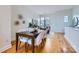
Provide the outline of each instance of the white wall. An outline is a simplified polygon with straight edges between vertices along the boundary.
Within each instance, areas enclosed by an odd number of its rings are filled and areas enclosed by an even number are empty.
[[[64,16],[69,16],[69,20],[71,20],[72,15],[71,17],[72,13],[72,9],[67,10],[59,11],[55,13],[50,15],[50,23],[52,31],[57,32],[64,32],[64,24],[65,26],[64,21]],[[67,24],[70,25],[70,23]]]
[[[79,6],[75,6],[73,9],[73,15],[79,15]]]
[[[11,15],[10,12],[11,14],[10,6],[0,6],[0,52],[1,52],[11,47]]]
[[[15,36],[16,32],[17,31],[21,29],[26,29],[27,26],[28,28],[28,23],[31,21],[33,17],[37,16],[33,11],[29,9],[29,6],[23,6],[19,5],[21,6],[11,6],[12,14],[11,29],[11,36],[12,40],[15,40]],[[21,20],[18,19],[18,14],[24,15],[22,16],[25,17]],[[19,25],[15,26],[14,22],[16,21],[17,20],[21,23]],[[22,24],[22,20],[25,20],[26,23],[24,24]]]

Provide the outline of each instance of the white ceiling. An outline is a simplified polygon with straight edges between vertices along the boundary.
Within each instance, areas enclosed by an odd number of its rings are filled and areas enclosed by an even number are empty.
[[[65,10],[66,9],[70,9],[74,7],[75,6],[69,5],[30,5],[26,7],[31,11],[32,11],[37,14],[46,14],[55,13],[57,11]]]
[[[15,6],[17,11],[17,9],[20,10],[25,13],[26,10],[27,14],[29,14],[29,13],[33,15],[45,15],[54,13],[58,11],[61,11],[66,9],[70,9],[74,7],[77,7],[73,5],[14,5],[14,8]]]

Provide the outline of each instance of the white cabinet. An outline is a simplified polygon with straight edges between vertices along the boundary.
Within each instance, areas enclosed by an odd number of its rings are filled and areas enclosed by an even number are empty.
[[[79,52],[79,29],[71,27],[65,27],[65,36],[66,38],[72,46],[76,51],[77,52]]]

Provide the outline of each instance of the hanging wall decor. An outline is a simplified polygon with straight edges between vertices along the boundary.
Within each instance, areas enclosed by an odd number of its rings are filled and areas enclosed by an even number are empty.
[[[19,21],[15,21],[15,25],[19,25]]]
[[[22,23],[25,24],[25,20],[23,20]]]
[[[76,17],[73,17],[73,25],[74,27],[78,25],[78,17],[74,16]]]
[[[23,18],[24,17],[20,14],[19,13],[18,17],[21,21]]]

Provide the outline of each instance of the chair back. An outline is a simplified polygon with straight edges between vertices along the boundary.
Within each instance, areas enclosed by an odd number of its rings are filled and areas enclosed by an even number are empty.
[[[35,40],[35,45],[39,45],[41,43],[44,36],[44,33],[46,32],[42,31],[41,31]]]
[[[47,28],[44,32],[44,38],[48,37],[47,36],[47,33],[48,29]]]

